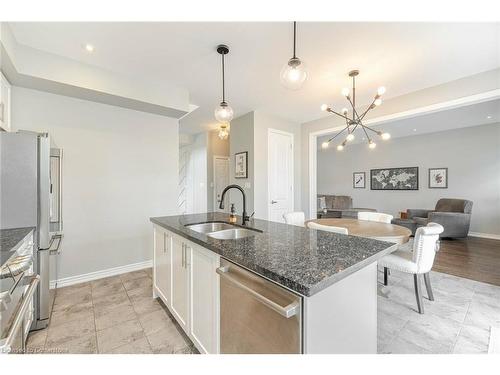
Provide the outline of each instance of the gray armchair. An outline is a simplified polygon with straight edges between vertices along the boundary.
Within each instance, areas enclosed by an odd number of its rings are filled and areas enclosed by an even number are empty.
[[[425,226],[430,222],[440,223],[444,228],[444,232],[440,234],[440,237],[451,238],[460,238],[467,237],[468,235],[470,225],[471,213],[473,202],[468,200],[443,198],[438,201],[434,210],[416,209],[407,209],[408,218],[414,221],[417,227]]]

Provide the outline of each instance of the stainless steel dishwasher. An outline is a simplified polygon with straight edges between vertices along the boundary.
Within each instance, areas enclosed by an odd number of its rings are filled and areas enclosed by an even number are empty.
[[[250,353],[302,353],[302,298],[285,289],[226,260],[221,258],[221,267],[216,270],[220,277],[220,353],[237,353],[241,354]]]

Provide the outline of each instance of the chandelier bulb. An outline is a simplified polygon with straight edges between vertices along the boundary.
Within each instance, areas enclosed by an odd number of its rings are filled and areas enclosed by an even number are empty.
[[[328,109],[328,105],[326,104],[322,104],[320,108],[322,112],[323,111],[327,111]]]
[[[378,98],[374,101],[374,105],[376,106],[380,106],[382,103],[382,99]]]
[[[374,140],[370,140],[369,143],[369,147],[370,149],[374,149],[376,147],[376,143],[374,142],[372,141]]]
[[[347,116],[348,110],[347,108],[343,108],[342,110],[342,114],[345,116],[346,114]]]
[[[342,151],[344,148],[345,147],[341,144],[337,146],[337,150],[339,151]]]
[[[353,133],[349,133],[346,138],[346,140],[350,142],[354,140],[355,138],[354,134]]]
[[[377,95],[381,96],[382,95],[386,92],[386,88],[383,86],[382,86],[378,88],[377,91]]]
[[[385,132],[381,134],[381,138],[384,140],[388,140],[392,137],[391,136],[389,133]]]
[[[329,142],[323,142],[321,146],[322,146],[323,149],[327,149],[329,146]]]
[[[341,90],[341,94],[346,97],[349,97],[350,90],[348,88],[344,88]]]

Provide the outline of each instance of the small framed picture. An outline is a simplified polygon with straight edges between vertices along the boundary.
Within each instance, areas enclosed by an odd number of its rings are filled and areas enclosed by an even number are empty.
[[[353,175],[353,188],[363,188],[363,190],[366,186],[366,184],[365,179],[366,181],[366,176],[365,172],[354,172]]]
[[[248,178],[248,152],[241,152],[235,154],[235,178]]]
[[[429,188],[448,188],[448,168],[429,168]]]

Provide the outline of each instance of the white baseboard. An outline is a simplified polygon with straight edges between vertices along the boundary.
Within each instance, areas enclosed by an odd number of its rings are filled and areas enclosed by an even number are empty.
[[[68,277],[56,280],[50,282],[50,287],[51,289],[55,288],[56,282],[58,288],[64,287],[81,283],[117,275],[148,268],[152,268],[152,260],[147,261],[106,269],[85,274]]]
[[[476,232],[469,232],[468,235],[472,237],[476,237],[483,238],[491,239],[500,240],[500,235],[498,234],[492,234]]]

